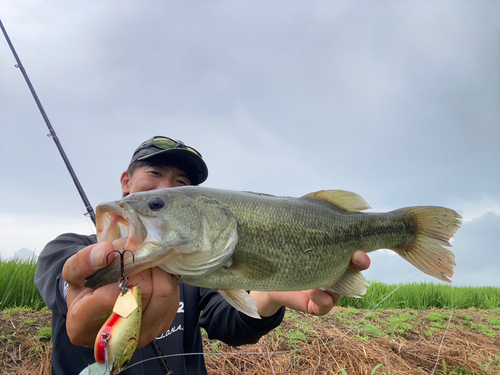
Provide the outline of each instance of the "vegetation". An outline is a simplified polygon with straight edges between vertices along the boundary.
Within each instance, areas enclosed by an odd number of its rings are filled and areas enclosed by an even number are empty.
[[[45,305],[37,289],[34,284],[34,277],[37,265],[36,259],[27,260],[13,259],[6,261],[0,260],[0,310],[11,307],[19,306],[20,307],[28,307],[38,311],[45,306]]]
[[[282,324],[255,344],[232,348],[218,341],[203,337],[205,357],[209,374],[225,375],[242,374],[320,374],[343,375],[423,375],[433,373],[437,375],[483,375],[500,373],[500,348],[499,333],[500,309],[490,310],[471,309],[467,310],[363,310],[339,307],[322,318],[288,310]],[[51,314],[47,308],[37,311],[25,308],[11,308],[0,311],[0,367],[5,374],[16,375],[32,374],[47,375],[51,374]]]
[[[446,310],[439,309],[419,311],[415,310],[362,310],[351,308],[335,308],[329,315],[318,317],[288,310],[282,324],[254,345],[232,348],[204,337],[207,366],[210,374],[274,374],[405,375],[431,374],[442,375],[479,375],[500,374],[500,327],[495,327],[500,316],[500,309],[488,310]]]
[[[218,341],[204,337],[206,363],[210,374],[312,374],[317,373],[346,375],[357,374],[375,375],[434,374],[445,375],[500,374],[500,287],[454,287],[444,284],[422,283],[389,285],[374,281],[363,298],[341,298],[340,306],[324,317],[319,317],[288,311],[282,324],[254,345],[232,348]],[[36,265],[35,261],[8,260],[0,263],[0,349],[0,367],[10,374],[23,374],[27,373],[50,374],[51,338],[51,313],[44,305],[33,282]]]
[[[494,309],[500,307],[500,287],[492,287],[452,286],[442,283],[436,284],[428,282],[418,283],[410,283],[397,285],[378,282],[371,282],[366,295],[359,299],[345,297],[340,300],[339,306],[346,307],[352,307],[360,309],[372,309],[376,308],[387,309],[405,309],[426,310],[434,308],[443,309],[467,309],[471,308],[482,309]]]
[[[500,307],[500,287],[476,287],[464,286],[456,287],[445,284],[423,283],[412,283],[396,285],[377,282],[372,282],[364,298],[351,298],[345,297],[340,300],[339,306],[348,308],[363,309],[403,309],[426,310],[435,308],[442,309],[470,309],[470,308],[491,310]],[[11,307],[28,307],[37,311],[45,306],[34,284],[34,277],[37,263],[34,259],[26,261],[16,259],[5,261],[0,261],[0,310]]]

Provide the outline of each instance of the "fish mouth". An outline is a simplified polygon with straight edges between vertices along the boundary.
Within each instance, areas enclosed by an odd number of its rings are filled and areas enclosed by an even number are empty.
[[[127,203],[122,201],[117,203],[100,204],[96,209],[96,225],[98,242],[108,241],[113,243],[115,249],[125,249],[133,251],[138,249],[140,244],[143,243],[147,236],[147,229],[134,209]]]
[[[141,218],[136,212],[131,205],[122,201],[102,204],[96,207],[96,226],[98,242],[109,241],[114,245],[115,250],[130,250],[134,256],[129,256],[124,258],[124,264],[120,264],[120,257],[115,257],[113,261],[106,267],[100,270],[85,281],[85,286],[95,289],[101,286],[117,281],[123,276],[127,277],[145,268],[143,264],[137,259],[138,255],[149,242],[157,243],[157,240],[149,238],[147,227],[143,222],[147,217]],[[121,271],[124,265],[124,274]]]

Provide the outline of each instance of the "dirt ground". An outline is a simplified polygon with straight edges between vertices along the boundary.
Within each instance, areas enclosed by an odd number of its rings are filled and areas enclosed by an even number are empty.
[[[210,374],[342,374],[341,368],[349,375],[412,374],[464,375],[469,374],[500,374],[500,310],[413,311],[370,311],[338,308],[325,317],[315,317],[289,312],[280,327],[260,340],[259,344],[233,348],[219,342],[205,339],[206,364]],[[49,310],[29,311],[17,309],[0,311],[0,373],[5,374],[50,374],[51,342],[45,327],[50,327],[51,317]]]

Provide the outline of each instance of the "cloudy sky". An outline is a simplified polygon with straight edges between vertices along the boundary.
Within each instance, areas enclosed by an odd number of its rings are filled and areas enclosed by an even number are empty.
[[[500,3],[492,1],[384,1],[375,3],[366,1],[112,1],[11,0],[0,3],[0,16],[92,205],[120,198],[119,178],[138,144],[156,134],[180,139],[201,151],[211,171],[205,186],[296,196],[323,189],[346,189],[362,195],[376,212],[414,205],[438,205],[453,208],[465,219],[453,242],[457,265],[453,285],[500,285]],[[4,38],[0,43],[0,225],[3,259],[24,247],[39,253],[46,242],[63,232],[91,233],[93,228],[73,184],[42,119]],[[368,279],[395,282],[431,280],[387,250],[372,254],[372,267],[365,274]]]

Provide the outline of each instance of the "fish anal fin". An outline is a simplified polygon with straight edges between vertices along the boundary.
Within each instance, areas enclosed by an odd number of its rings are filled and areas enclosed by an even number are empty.
[[[237,310],[253,318],[257,319],[261,319],[256,306],[255,301],[252,296],[244,290],[234,289],[216,289],[217,292],[232,306]]]
[[[357,212],[369,209],[371,208],[365,200],[359,195],[355,193],[347,191],[341,190],[322,190],[305,195],[301,198],[308,198],[319,199],[331,203],[344,209],[349,212]]]
[[[339,280],[333,284],[322,288],[330,292],[337,293],[344,296],[351,297],[359,298],[366,293],[367,287],[369,284],[365,278],[360,271],[353,267],[349,266]]]
[[[263,280],[273,275],[276,268],[274,264],[264,257],[259,255],[239,250],[236,250],[233,254],[230,260],[231,264],[229,268],[230,271],[235,272],[248,279],[255,280]]]

